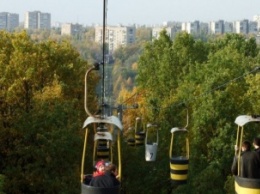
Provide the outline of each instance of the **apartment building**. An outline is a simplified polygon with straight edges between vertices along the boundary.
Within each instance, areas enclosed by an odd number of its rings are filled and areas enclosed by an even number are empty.
[[[131,44],[135,42],[136,31],[136,27],[134,26],[107,26],[106,29],[106,34],[105,41],[108,45],[109,54],[113,53],[118,47],[123,46],[123,47],[127,45]],[[96,26],[95,29],[95,42],[102,44],[103,40],[103,26]]]
[[[258,23],[255,21],[249,21],[249,23],[248,27],[249,25],[248,29],[249,27],[248,32],[250,34],[257,34],[258,32]]]
[[[43,13],[39,11],[35,11],[31,12],[26,12],[25,15],[24,28],[27,29],[51,29],[51,15],[48,13]]]
[[[200,33],[200,23],[199,21],[196,21],[192,22],[183,22],[182,25],[182,31],[184,31],[190,34],[195,34]]]
[[[213,21],[209,22],[209,33],[212,34],[223,34],[224,32],[224,21],[222,20],[218,20],[220,21]]]
[[[61,35],[66,35],[73,36],[80,35],[78,34],[83,32],[83,26],[79,24],[65,23],[61,25]]]
[[[2,12],[0,12],[0,30],[3,30],[12,31],[19,26],[19,15],[14,13]]]
[[[208,34],[209,32],[209,28],[208,23],[204,22],[200,22],[200,33],[204,34]]]
[[[254,15],[253,17],[253,21],[256,22],[257,22],[257,28],[259,32],[260,28],[260,15]]]
[[[234,31],[234,33],[243,34],[248,34],[249,30],[249,21],[246,19],[238,21],[234,21],[233,25],[234,29],[233,33]]]
[[[233,23],[231,22],[224,22],[224,33],[233,33],[234,29],[233,31]]]

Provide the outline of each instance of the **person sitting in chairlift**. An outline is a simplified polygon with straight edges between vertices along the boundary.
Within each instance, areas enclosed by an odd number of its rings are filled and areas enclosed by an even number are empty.
[[[99,176],[104,175],[105,171],[105,161],[104,160],[100,160],[100,162],[99,160],[95,166],[96,170],[95,172],[94,170],[93,177],[95,177]]]
[[[99,176],[93,177],[90,183],[91,186],[105,188],[112,188],[120,185],[120,183],[118,179],[116,178],[117,174],[117,169],[115,165],[113,164],[107,164],[109,165],[105,166],[105,172],[104,174]]]
[[[240,162],[240,174],[239,176],[246,178],[249,178],[256,179],[260,178],[260,156],[257,152],[251,151],[251,143],[248,141],[244,141],[242,145],[242,150]],[[238,175],[238,158],[236,157],[235,157],[231,168],[232,174],[236,176]]]
[[[101,160],[97,162],[93,170],[93,174],[89,174],[84,176],[84,184],[89,185],[90,185],[91,182],[93,178],[99,176],[104,175],[105,171],[105,161],[103,160]]]

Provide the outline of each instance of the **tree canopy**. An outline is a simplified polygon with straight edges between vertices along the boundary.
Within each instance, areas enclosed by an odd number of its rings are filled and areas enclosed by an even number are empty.
[[[83,111],[84,74],[88,67],[87,63],[82,61],[79,54],[68,41],[57,42],[49,39],[44,41],[38,42],[34,41],[24,32],[11,34],[0,30],[0,133],[0,154],[1,160],[0,173],[4,175],[4,184],[2,186],[5,193],[79,193],[79,187],[74,185],[79,185],[79,166],[81,154],[82,139],[80,134],[81,123],[86,115]],[[92,107],[95,107],[95,99],[94,90],[96,77],[92,75],[89,99],[93,102]]]

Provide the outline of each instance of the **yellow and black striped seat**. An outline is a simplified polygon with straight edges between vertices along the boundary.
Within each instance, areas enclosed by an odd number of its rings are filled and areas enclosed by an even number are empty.
[[[108,147],[106,146],[98,146],[97,149],[97,159],[101,159],[108,160],[109,158],[109,151],[110,151]]]
[[[185,157],[172,157],[170,160],[171,178],[172,185],[178,185],[185,184],[187,183],[188,173],[188,168],[189,160]]]
[[[138,145],[136,146],[141,145],[139,146],[144,145],[145,139],[145,132],[143,131],[141,132],[136,132],[135,135],[135,144]]]
[[[127,144],[130,146],[135,146],[135,139],[134,138],[130,138],[127,140]]]

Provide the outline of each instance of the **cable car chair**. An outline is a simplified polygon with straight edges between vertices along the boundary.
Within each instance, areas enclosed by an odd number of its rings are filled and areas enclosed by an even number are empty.
[[[145,130],[143,128],[142,121],[140,117],[137,117],[135,123],[135,144],[136,146],[140,146],[144,145],[145,139]]]
[[[127,143],[129,146],[135,146],[135,137],[134,139],[135,133],[134,135],[135,132],[133,128],[131,126],[130,128],[129,126],[128,131],[130,134],[128,134]]]
[[[112,188],[100,188],[87,185],[89,183],[84,180],[84,176],[92,174],[92,171],[86,174],[84,169],[85,163],[85,159],[87,156],[86,152],[88,143],[88,133],[90,129],[88,126],[93,125],[95,132],[94,138],[93,159],[93,167],[97,160],[102,159],[109,163],[109,162],[114,163],[113,156],[112,145],[114,140],[116,142],[118,158],[117,157],[118,162],[117,167],[118,165],[118,178],[121,182],[121,146],[120,139],[122,127],[121,123],[118,118],[114,116],[110,116],[105,118],[100,118],[89,116],[85,121],[83,127],[86,131],[85,132],[85,137],[83,150],[81,170],[81,193],[84,194],[120,194],[120,185]],[[106,141],[106,145],[102,144],[100,147],[99,140]],[[116,138],[117,139],[113,140],[113,135],[114,131],[116,134]],[[109,126],[110,128],[109,130],[104,126]],[[99,127],[96,128],[97,124]]]
[[[236,118],[235,122],[238,126],[237,130],[236,145],[238,149],[238,153],[236,150],[235,155],[237,156],[238,160],[238,175],[233,177],[235,178],[235,192],[238,194],[260,194],[260,179],[244,178],[240,176],[240,167],[241,163],[240,159],[241,155],[241,149],[243,138],[244,130],[244,126],[248,123],[252,122],[256,122],[260,123],[260,116],[255,116],[241,115]]]
[[[188,111],[187,114],[187,124],[184,128],[180,128],[176,127],[171,129],[171,141],[169,154],[170,160],[170,177],[172,186],[176,187],[176,186],[187,183],[188,174],[189,154],[189,147],[188,130],[186,129],[188,125]],[[182,152],[184,153],[179,153],[179,155],[175,155],[173,154],[175,147],[174,147],[175,135],[177,138],[177,135],[180,135],[183,134],[185,139],[184,140],[184,147],[181,147],[181,145],[177,145],[179,146],[178,150],[179,148],[186,149]]]
[[[157,152],[159,139],[158,128],[158,126],[154,124],[149,124],[151,123],[147,124],[147,130],[145,140],[145,160],[148,161],[155,161],[156,159]],[[148,134],[149,134],[149,130],[151,134],[153,132],[155,131],[156,133],[156,141],[151,141],[151,139],[153,140],[155,139],[150,138]]]

